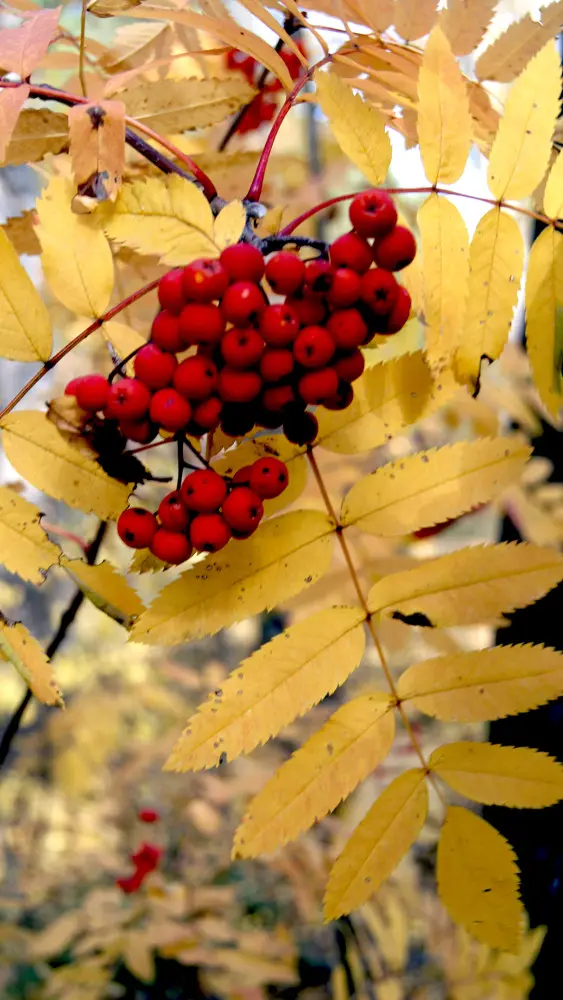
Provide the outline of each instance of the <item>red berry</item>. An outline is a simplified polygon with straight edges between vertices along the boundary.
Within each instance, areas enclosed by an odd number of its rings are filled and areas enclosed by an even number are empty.
[[[240,71],[247,79],[251,85],[254,80],[255,69],[257,65],[257,61],[252,57],[233,47],[226,55],[226,65],[228,69]]]
[[[369,243],[361,236],[352,231],[337,238],[331,246],[330,251],[331,264],[336,268],[341,267],[348,267],[362,275],[367,271],[373,261],[373,254]]]
[[[192,552],[192,547],[186,534],[163,527],[157,529],[150,545],[150,550],[152,554],[162,561],[174,565],[182,563],[188,559]]]
[[[326,399],[335,395],[338,389],[338,376],[333,368],[324,368],[314,371],[308,372],[299,379],[298,389],[299,393],[305,402],[309,404],[316,404],[321,403]]]
[[[398,332],[405,324],[409,318],[411,310],[411,298],[409,292],[403,286],[399,286],[397,298],[393,307],[387,318],[386,327],[382,332],[390,334]]]
[[[293,353],[296,361],[305,368],[321,368],[328,364],[335,352],[335,344],[331,335],[325,327],[319,326],[309,326],[302,329],[297,338],[293,347]]]
[[[231,282],[244,280],[259,283],[264,275],[265,269],[265,264],[263,256],[259,249],[247,243],[238,243],[225,248],[221,253],[220,260]]]
[[[243,405],[236,403],[226,403],[223,407],[221,418],[221,428],[224,433],[231,437],[242,437],[249,433],[253,428],[255,424],[255,406]]]
[[[183,282],[183,272],[181,268],[177,268],[168,272],[161,278],[158,289],[158,297],[161,308],[175,314],[179,314],[185,304],[185,296]]]
[[[392,198],[385,190],[371,189],[357,194],[351,203],[349,210],[350,221],[357,233],[364,237],[382,237],[391,231],[397,223],[397,212]]]
[[[250,478],[250,488],[262,499],[270,499],[279,496],[287,487],[289,480],[288,470],[286,464],[274,457],[264,457],[253,462]]]
[[[197,405],[193,410],[192,415],[192,419],[195,424],[204,431],[214,430],[219,424],[221,414],[223,405],[220,399],[216,396],[212,396]]]
[[[365,365],[365,359],[363,353],[357,347],[341,357],[332,364],[339,378],[350,383],[358,379],[363,373]]]
[[[294,365],[294,357],[291,350],[282,348],[271,348],[266,350],[262,356],[260,363],[260,374],[265,382],[276,382],[288,376],[293,371]]]
[[[160,818],[160,814],[156,810],[150,809],[141,809],[138,813],[138,817],[139,821],[150,824],[157,822]]]
[[[161,848],[154,844],[144,842],[135,853],[131,855],[131,860],[138,870],[143,872],[145,875],[155,870],[161,858],[163,852]]]
[[[146,444],[153,440],[156,436],[158,429],[153,423],[146,419],[145,420],[133,421],[124,420],[120,422],[119,427],[122,434],[131,441],[141,444]]]
[[[299,317],[291,305],[286,304],[276,304],[267,306],[260,318],[260,331],[267,344],[272,347],[283,347],[293,342],[299,331]]]
[[[211,513],[219,510],[227,494],[227,485],[223,477],[211,469],[201,469],[190,473],[184,480],[181,486],[181,494],[183,502],[188,510],[200,513]]]
[[[175,389],[191,401],[205,399],[216,389],[218,378],[217,368],[212,360],[200,354],[187,358],[179,364],[174,374],[173,383]]]
[[[416,255],[416,242],[410,230],[402,226],[396,226],[390,233],[375,243],[373,254],[376,264],[380,267],[390,271],[398,271],[411,264]]]
[[[317,294],[327,294],[332,286],[333,278],[333,270],[329,261],[321,258],[317,258],[306,262],[305,267],[304,289],[306,293]]]
[[[75,396],[78,404],[83,410],[95,412],[104,409],[108,401],[110,386],[106,378],[100,375],[93,374],[76,378],[67,384],[65,394]]]
[[[282,250],[271,257],[267,262],[265,272],[267,280],[274,292],[284,295],[292,294],[302,287],[305,276],[305,264],[296,254]]]
[[[216,552],[223,548],[231,538],[231,530],[222,516],[216,512],[212,514],[199,514],[192,521],[190,527],[190,539],[194,549],[201,551]]]
[[[117,530],[120,538],[126,545],[132,548],[144,548],[149,546],[157,529],[157,521],[154,514],[142,508],[127,508],[120,516],[117,522]]]
[[[221,301],[221,310],[225,320],[237,326],[245,327],[256,322],[265,308],[267,303],[259,285],[249,281],[237,281],[228,287]]]
[[[188,300],[196,302],[207,303],[221,298],[227,288],[229,280],[228,274],[220,261],[215,259],[198,259],[187,265],[183,271],[183,285],[185,296]]]
[[[189,512],[184,504],[179,490],[175,490],[166,495],[161,502],[158,508],[158,517],[162,526],[171,531],[182,532],[186,530],[188,526],[190,518]]]
[[[144,870],[137,870],[133,875],[116,879],[115,884],[126,894],[131,894],[138,891],[141,887],[145,876]]]
[[[226,367],[219,374],[218,393],[223,402],[240,403],[250,402],[257,396],[262,386],[262,380],[256,372],[250,371],[242,371]]]
[[[333,410],[342,410],[347,408],[352,402],[354,395],[353,388],[348,382],[341,380],[335,395],[327,399],[323,400],[323,405],[326,409]]]
[[[150,417],[153,422],[163,429],[170,431],[177,431],[187,426],[191,416],[192,410],[189,402],[174,388],[166,388],[155,392],[150,405]]]
[[[232,478],[233,483],[239,484],[243,484],[248,485],[250,478],[250,473],[253,465],[245,465],[235,472]]]
[[[154,343],[147,343],[136,355],[134,361],[135,376],[150,389],[155,390],[170,385],[177,365],[177,361],[173,354],[163,351]]]
[[[283,432],[289,442],[302,446],[312,443],[316,438],[318,431],[318,421],[314,414],[306,411],[296,410],[285,415],[283,423]]]
[[[221,311],[217,305],[205,303],[189,303],[182,311],[179,318],[180,335],[184,346],[199,344],[218,344],[225,330],[225,322]]]
[[[295,393],[292,385],[275,385],[264,389],[260,402],[265,410],[278,414],[295,401]],[[279,422],[272,425],[275,427],[279,426]]]
[[[365,341],[369,331],[366,323],[357,309],[352,308],[348,309],[335,311],[328,321],[327,328],[335,344],[339,349],[350,350],[357,347]]]
[[[260,496],[250,488],[243,486],[236,486],[223,503],[222,512],[224,519],[231,530],[237,533],[249,534],[256,530],[263,516],[264,511]]]
[[[378,268],[368,270],[361,279],[361,295],[362,299],[376,315],[382,316],[390,313],[397,298],[399,287],[391,272]]]
[[[151,339],[161,350],[175,353],[183,349],[183,342],[180,333],[179,317],[166,310],[162,310],[156,316],[153,322],[151,330]]]
[[[234,327],[226,333],[221,342],[221,349],[222,355],[227,365],[233,368],[250,368],[258,362],[265,348],[265,341],[253,327],[242,328]]]
[[[323,322],[327,313],[326,305],[320,296],[304,294],[300,293],[287,299],[286,305],[292,309],[296,315],[300,324],[303,326],[319,324]]]
[[[145,416],[151,403],[151,394],[145,385],[137,379],[124,378],[112,384],[109,391],[105,414],[109,419],[126,420],[138,420]]]
[[[338,308],[345,308],[354,304],[360,296],[361,284],[361,279],[357,272],[350,268],[340,267],[333,270],[332,275],[332,285],[327,295],[327,299],[331,306]]]

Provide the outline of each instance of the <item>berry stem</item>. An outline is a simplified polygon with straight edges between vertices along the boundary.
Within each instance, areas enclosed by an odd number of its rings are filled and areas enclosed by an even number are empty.
[[[129,455],[133,455],[169,444],[174,438],[161,439],[161,440],[144,445],[134,449],[128,449],[126,453]]]
[[[119,361],[119,362],[110,373],[108,377],[108,381],[111,385],[117,375],[123,376],[123,368],[141,349],[141,348],[146,345],[142,344],[131,352],[125,357]]]
[[[184,437],[183,442],[190,450],[197,459],[207,468],[211,468],[210,464],[207,460],[194,446],[187,437]]]
[[[259,247],[264,256],[292,246],[296,248],[307,247],[313,249],[318,250],[320,258],[329,259],[329,245],[326,241],[305,237],[296,237],[280,233],[280,234],[263,238],[260,243]]]
[[[177,462],[178,466],[177,477],[176,490],[179,491],[182,484],[184,470],[185,466],[184,455],[184,435],[180,432],[177,436],[176,440],[177,446]]]

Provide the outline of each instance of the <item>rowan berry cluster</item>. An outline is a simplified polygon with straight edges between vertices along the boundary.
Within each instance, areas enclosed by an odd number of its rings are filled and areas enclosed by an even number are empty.
[[[116,884],[125,894],[129,894],[139,891],[146,877],[157,868],[163,852],[161,848],[154,844],[145,842],[141,844],[140,848],[129,857],[134,867],[134,872],[130,875],[116,879]]]
[[[279,92],[283,89],[280,81],[276,78],[260,80],[265,70],[254,58],[237,49],[232,49],[226,54],[225,63],[227,70],[241,73],[247,80],[250,85],[258,87],[259,91],[241,116],[237,124],[236,131],[241,134],[247,133],[256,129],[262,124],[271,122],[275,116],[277,109],[277,101],[270,96]],[[304,68],[296,54],[283,47],[279,53],[287,68],[292,80],[296,80],[305,72]],[[297,46],[304,56],[306,52],[304,45],[298,41]]]

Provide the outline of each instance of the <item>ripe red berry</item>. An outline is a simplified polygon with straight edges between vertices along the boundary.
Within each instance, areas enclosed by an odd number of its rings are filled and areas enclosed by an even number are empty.
[[[385,329],[380,332],[391,334],[398,332],[405,324],[409,318],[411,309],[411,298],[409,292],[403,286],[399,286],[397,298],[393,307],[387,318]]]
[[[174,388],[166,388],[157,391],[152,398],[150,406],[150,417],[153,422],[163,429],[170,431],[177,431],[187,426],[191,416],[192,410],[189,402]]]
[[[175,389],[191,401],[205,399],[216,389],[218,378],[217,368],[211,359],[199,354],[187,358],[179,364],[174,374],[173,383]]]
[[[157,529],[150,545],[150,549],[151,553],[164,562],[175,565],[179,564],[187,560],[192,553],[192,547],[186,534],[163,527]]]
[[[185,304],[185,296],[183,282],[183,272],[181,268],[177,268],[168,272],[161,278],[158,289],[158,297],[161,308],[175,314],[179,314]]]
[[[298,390],[300,395],[307,404],[318,404],[335,395],[338,389],[338,376],[333,368],[322,368],[315,371],[308,372],[299,379]]]
[[[305,276],[305,264],[296,254],[282,250],[271,257],[266,264],[265,274],[268,282],[275,293],[285,295],[291,295],[302,287]]]
[[[174,490],[166,495],[161,502],[157,512],[161,525],[168,530],[181,532],[186,530],[189,524],[190,516],[188,511],[183,501],[179,490]]]
[[[252,57],[233,47],[226,55],[226,65],[228,69],[241,71],[251,85],[254,81],[254,77],[257,61]]]
[[[115,880],[115,885],[122,890],[123,893],[130,894],[137,892],[141,888],[145,875],[144,870],[136,870],[131,876],[119,878]]]
[[[141,809],[138,813],[138,817],[139,821],[149,824],[151,824],[156,822],[160,819],[160,815],[157,810],[145,808],[147,809]]]
[[[180,492],[183,502],[188,510],[200,513],[211,513],[219,510],[227,494],[227,485],[223,477],[211,469],[201,469],[190,473],[183,481]]]
[[[274,457],[264,457],[253,462],[250,477],[250,488],[262,499],[269,499],[277,497],[287,488],[289,477],[287,466],[280,460]]]
[[[364,237],[382,237],[391,231],[397,223],[397,212],[392,198],[386,191],[378,189],[370,189],[357,194],[351,203],[349,210],[350,221],[357,233]]]
[[[353,307],[349,309],[335,311],[328,320],[327,328],[337,348],[347,350],[358,347],[365,341],[369,331],[367,325],[359,311]]]
[[[220,260],[228,275],[231,282],[244,280],[259,283],[264,275],[265,269],[265,262],[262,254],[258,248],[246,243],[237,243],[225,248],[221,253]]]
[[[335,395],[327,399],[323,400],[323,405],[326,409],[333,410],[342,410],[347,408],[351,403],[354,396],[354,392],[352,387],[348,382],[341,380]]]
[[[216,512],[212,514],[198,514],[191,523],[189,532],[192,545],[198,551],[216,552],[223,548],[231,538],[231,530],[222,516]]]
[[[215,259],[198,259],[187,265],[183,271],[183,285],[185,297],[189,300],[196,302],[207,303],[221,298],[229,284],[229,277],[226,270],[221,262]]]
[[[157,529],[157,521],[154,514],[142,508],[127,508],[120,516],[117,522],[117,530],[120,538],[129,548],[144,548],[149,546]]]
[[[357,347],[333,362],[333,366],[339,378],[350,383],[358,379],[363,373],[365,366],[365,359],[363,354]]]
[[[292,385],[274,385],[264,389],[261,399],[262,407],[266,410],[279,415],[284,409],[295,401],[295,393]],[[279,421],[272,426],[277,427],[281,421]]]
[[[180,333],[179,317],[166,310],[162,310],[156,316],[153,322],[151,330],[151,339],[161,350],[175,353],[183,349],[183,342]]]
[[[283,423],[283,432],[289,442],[302,446],[312,443],[315,439],[318,433],[318,421],[314,414],[306,411],[296,409],[285,415]]]
[[[256,372],[250,371],[242,371],[226,367],[219,373],[218,392],[220,397],[224,402],[237,403],[248,403],[258,395],[262,386],[262,380]]]
[[[135,376],[151,390],[159,389],[170,385],[177,365],[177,361],[173,354],[162,350],[154,343],[148,343],[137,352],[134,361]]]
[[[75,396],[78,404],[83,410],[95,412],[104,409],[108,401],[110,386],[106,378],[100,375],[93,374],[76,378],[67,384],[64,394]]]
[[[217,305],[206,303],[189,303],[182,311],[179,318],[180,335],[184,346],[189,346],[197,344],[204,344],[211,345],[216,344],[220,341],[225,329],[225,323],[222,312]]]
[[[143,444],[148,443],[154,439],[158,431],[157,427],[147,419],[136,421],[120,421],[119,427],[121,432],[127,439],[136,443]]]
[[[278,382],[290,375],[294,367],[294,357],[292,351],[286,348],[267,348],[260,361],[260,373],[264,382]]]
[[[272,430],[280,428],[284,419],[284,410],[266,408],[263,404],[256,412],[255,418],[255,422],[257,426],[265,429]],[[277,392],[278,387],[275,388]],[[296,395],[292,393],[293,397]],[[286,406],[292,404],[286,404]]]
[[[333,356],[335,349],[334,339],[326,328],[321,326],[309,326],[302,329],[297,338],[293,347],[293,353],[296,361],[305,368],[320,368],[326,366]]]
[[[125,378],[113,383],[109,389],[107,404],[105,410],[105,414],[109,419],[124,420],[138,420],[145,416],[151,403],[151,394],[145,385],[137,379]]]
[[[340,267],[334,269],[332,273],[332,282],[331,287],[327,294],[327,299],[331,306],[338,308],[345,308],[354,304],[360,296],[361,284],[361,279],[357,272],[348,267]]]
[[[284,347],[293,342],[299,331],[299,317],[293,308],[287,303],[268,305],[260,317],[260,331],[266,343],[272,347]]]
[[[232,478],[233,483],[239,484],[243,484],[248,485],[250,478],[250,473],[253,465],[245,465],[235,472]]]
[[[363,237],[352,231],[337,238],[330,248],[330,257],[332,265],[336,268],[341,267],[348,267],[360,274],[366,273],[373,261],[373,255],[371,246]]]
[[[237,326],[245,327],[256,323],[267,304],[264,296],[259,285],[249,281],[237,281],[228,287],[221,301],[221,310],[225,320]]]
[[[321,258],[317,258],[306,262],[305,267],[304,289],[305,293],[316,294],[325,294],[329,292],[332,286],[333,280],[333,270],[329,261]]]
[[[286,304],[293,310],[302,326],[313,325],[322,323],[326,317],[327,311],[324,301],[320,296],[299,293],[287,299]]]
[[[390,313],[397,298],[399,287],[392,273],[381,268],[373,268],[361,277],[361,298],[375,314],[381,316]]]
[[[233,327],[223,337],[221,343],[221,350],[223,358],[227,365],[233,368],[241,369],[250,368],[258,362],[265,348],[265,342],[262,336],[252,327],[241,328]]]
[[[224,518],[231,531],[247,535],[256,530],[263,516],[264,511],[260,496],[250,488],[241,485],[234,488],[223,503],[222,512]]]
[[[223,405],[221,400],[216,396],[211,396],[194,407],[192,414],[192,420],[201,430],[205,431],[214,430],[219,424]]]
[[[396,226],[390,233],[375,243],[373,254],[376,264],[380,267],[390,271],[398,271],[411,264],[416,255],[416,242],[410,230],[402,226]]]

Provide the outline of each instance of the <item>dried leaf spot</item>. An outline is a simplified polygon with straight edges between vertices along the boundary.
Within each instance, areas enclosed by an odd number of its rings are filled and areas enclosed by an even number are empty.
[[[405,624],[413,626],[430,627],[435,627],[426,615],[420,613],[416,613],[405,615],[398,611],[394,611],[391,616],[394,619],[399,620]]]

